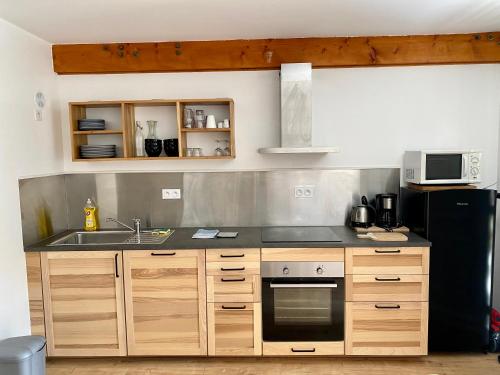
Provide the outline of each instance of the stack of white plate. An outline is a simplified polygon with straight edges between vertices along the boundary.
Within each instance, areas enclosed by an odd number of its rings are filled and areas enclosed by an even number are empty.
[[[82,158],[109,158],[116,157],[116,145],[80,145],[80,154]]]

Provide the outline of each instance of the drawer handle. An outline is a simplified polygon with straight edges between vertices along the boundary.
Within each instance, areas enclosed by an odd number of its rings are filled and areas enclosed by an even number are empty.
[[[228,306],[222,305],[222,309],[229,310],[241,310],[246,309],[246,305],[238,306]]]
[[[399,304],[393,305],[377,305],[376,303],[375,307],[378,309],[400,309],[401,306]]]
[[[400,277],[392,278],[383,278],[375,277],[376,282],[377,281],[388,282],[401,281],[401,278]]]
[[[119,278],[118,263],[118,253],[116,253],[115,256],[114,260],[115,264],[115,277],[118,278]]]
[[[317,350],[315,348],[307,349],[299,349],[291,348],[291,352],[298,353],[305,352],[309,353],[313,353]]]
[[[152,251],[151,256],[172,256],[176,255],[176,252],[170,253],[153,253]]]
[[[220,254],[220,258],[240,258],[245,257],[245,254],[241,254],[229,255]]]
[[[226,268],[222,267],[219,269],[222,271],[244,271],[245,269],[245,267],[230,268]]]
[[[231,279],[221,278],[221,282],[242,282],[246,280],[245,278],[239,278]]]
[[[396,250],[381,250],[375,249],[375,253],[401,253],[401,250],[400,249]]]

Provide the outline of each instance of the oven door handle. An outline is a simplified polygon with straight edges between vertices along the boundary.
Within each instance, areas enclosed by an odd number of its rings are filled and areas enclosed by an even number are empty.
[[[326,283],[322,284],[316,283],[318,284],[312,283],[287,283],[289,284],[282,283],[274,284],[270,283],[270,288],[336,288],[339,286],[335,283]]]

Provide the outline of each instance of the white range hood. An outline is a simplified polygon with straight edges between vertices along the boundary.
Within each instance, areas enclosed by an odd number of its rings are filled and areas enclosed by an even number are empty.
[[[294,64],[282,64],[280,76],[281,87],[281,147],[261,148],[257,152],[264,154],[322,154],[339,152],[339,149],[335,147],[316,147],[312,146],[312,67],[311,63],[298,63]]]

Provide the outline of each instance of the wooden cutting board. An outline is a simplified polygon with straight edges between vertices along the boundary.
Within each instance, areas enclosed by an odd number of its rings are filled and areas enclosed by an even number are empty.
[[[382,233],[374,233],[358,234],[357,237],[361,239],[370,239],[374,241],[408,241],[408,237],[404,234],[403,233],[391,232],[386,232]]]
[[[384,232],[389,233],[383,228],[376,226],[372,226],[367,228],[363,228],[355,227],[354,230],[358,233],[375,233]],[[390,231],[392,232],[409,232],[409,228],[405,226],[400,226],[402,227],[395,228]]]

